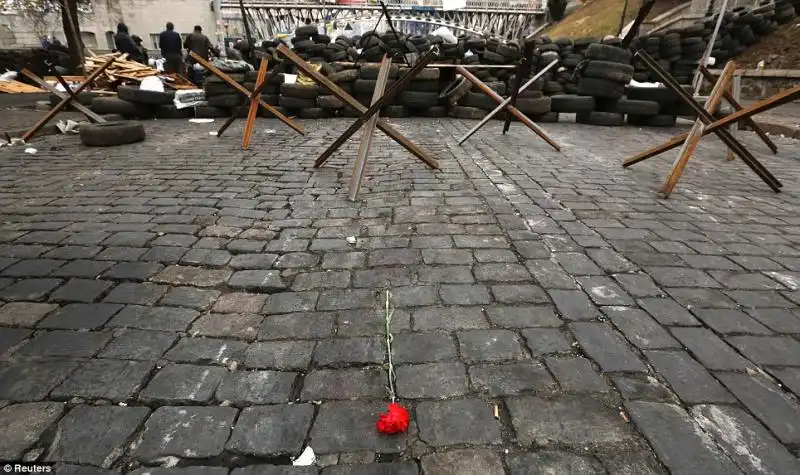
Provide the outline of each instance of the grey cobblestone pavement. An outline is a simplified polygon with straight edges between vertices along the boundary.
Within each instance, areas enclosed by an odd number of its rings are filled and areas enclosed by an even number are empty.
[[[354,141],[319,171],[311,168],[314,159],[349,123],[345,121],[303,122],[311,134],[300,138],[275,121],[260,119],[250,152],[239,150],[238,128],[221,140],[207,134],[219,126],[163,121],[149,124],[147,142],[119,148],[87,149],[74,137],[47,137],[34,142],[38,155],[25,155],[19,147],[0,151],[0,459],[58,461],[59,474],[215,475],[664,474],[800,473],[800,309],[800,145],[779,138],[780,154],[774,158],[748,133],[744,140],[786,185],[782,194],[773,194],[740,162],[727,162],[720,142],[706,138],[669,201],[656,194],[675,154],[623,170],[621,160],[676,131],[545,124],[565,150],[558,154],[516,124],[506,137],[492,123],[460,148],[454,141],[474,123],[451,120],[397,120],[398,127],[441,158],[441,171],[430,171],[380,134],[376,139],[360,201],[346,199]],[[377,434],[375,423],[386,402],[381,289],[390,289],[397,309],[393,323],[398,395],[413,415],[409,432],[396,438]],[[317,467],[290,467],[290,460],[309,444],[318,456]]]

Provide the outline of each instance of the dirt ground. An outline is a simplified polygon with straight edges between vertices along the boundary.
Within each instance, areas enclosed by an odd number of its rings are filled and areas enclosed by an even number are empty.
[[[747,68],[754,68],[761,59],[765,61],[765,69],[800,69],[800,48],[797,43],[800,38],[800,23],[797,19],[792,22],[781,26],[774,32],[736,58],[737,65]]]

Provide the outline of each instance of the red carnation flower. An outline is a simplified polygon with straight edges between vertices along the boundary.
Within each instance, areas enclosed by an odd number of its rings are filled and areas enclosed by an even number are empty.
[[[387,407],[387,412],[381,413],[377,422],[377,428],[379,432],[386,434],[391,434],[402,433],[406,431],[408,427],[410,419],[409,413],[403,406],[398,403],[392,402]]]

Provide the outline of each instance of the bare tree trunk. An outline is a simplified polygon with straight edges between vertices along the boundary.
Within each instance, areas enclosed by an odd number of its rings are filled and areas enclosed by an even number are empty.
[[[80,29],[77,23],[77,4],[76,0],[58,0],[61,11],[62,25],[67,40],[71,64],[72,68],[76,70],[83,68],[84,62],[83,44],[80,35]],[[75,13],[73,16],[73,10]]]

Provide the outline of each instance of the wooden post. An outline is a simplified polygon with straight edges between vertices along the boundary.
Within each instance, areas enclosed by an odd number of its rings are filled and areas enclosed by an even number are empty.
[[[267,66],[267,60],[262,58],[259,68],[257,76],[256,86],[251,94],[250,103],[247,120],[245,124],[244,132],[242,140],[242,150],[248,150],[256,118],[256,114],[258,110],[260,97],[260,91],[259,87],[263,84],[266,76]]]
[[[66,92],[61,92],[39,77],[27,69],[23,69],[19,72],[36,83],[41,87],[62,99],[70,99],[73,107],[84,114],[88,118],[93,121],[98,123],[107,122],[104,118],[100,116],[75,100],[76,96],[72,92],[67,85]],[[57,77],[62,81],[64,80],[58,75]]]

